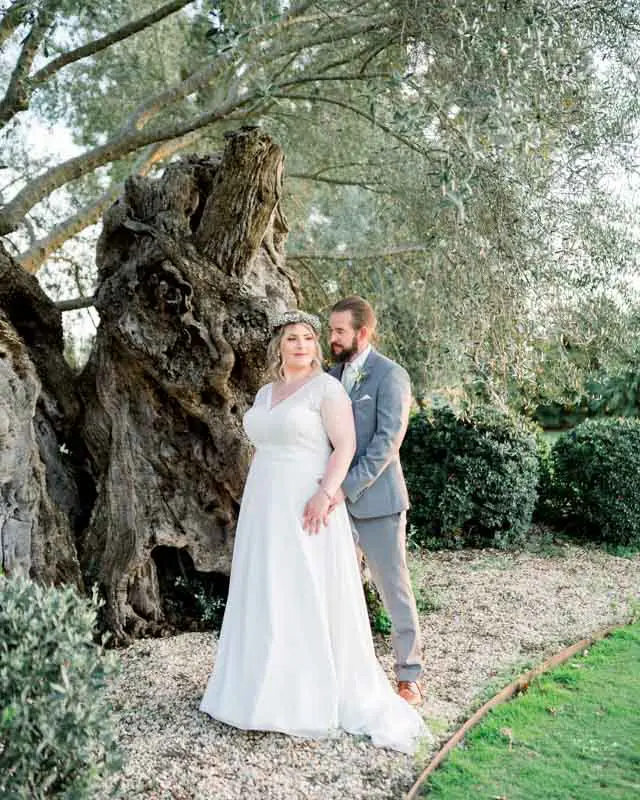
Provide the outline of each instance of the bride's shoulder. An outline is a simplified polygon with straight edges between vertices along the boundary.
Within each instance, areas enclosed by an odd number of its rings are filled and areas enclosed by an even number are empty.
[[[342,386],[341,382],[335,377],[328,372],[324,370],[321,374],[323,383],[326,385],[338,385]]]
[[[333,397],[338,397],[347,394],[340,380],[326,372],[322,372],[322,377],[319,381],[322,387],[324,396]]]
[[[272,383],[267,383],[260,387],[257,392],[254,399],[254,405],[265,399],[269,394]]]

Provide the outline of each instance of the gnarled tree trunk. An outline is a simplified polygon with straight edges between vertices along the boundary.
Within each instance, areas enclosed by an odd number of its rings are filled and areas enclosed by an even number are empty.
[[[72,531],[73,525],[82,524],[82,506],[78,485],[83,470],[62,445],[73,438],[73,426],[77,422],[80,406],[73,384],[73,375],[63,358],[61,316],[40,288],[35,278],[23,272],[0,244],[0,566],[5,573],[27,575],[46,583],[68,582],[81,587],[82,581]]]
[[[52,508],[75,528],[85,582],[98,582],[105,591],[109,623],[119,638],[156,632],[164,626],[158,553],[168,547],[189,555],[196,570],[228,572],[238,508],[249,458],[249,446],[241,427],[242,416],[264,378],[265,352],[272,315],[298,303],[298,281],[283,263],[287,225],[280,206],[283,152],[260,130],[245,128],[228,137],[223,156],[186,158],[168,167],[161,179],[130,178],[123,195],[106,214],[97,252],[98,276],[96,304],[101,320],[89,363],[75,380],[61,363],[61,334],[41,336],[57,354],[56,360],[46,352],[40,362],[28,351],[33,363],[22,385],[31,387],[30,400],[10,401],[23,414],[13,426],[28,425],[33,405],[43,405],[58,424],[48,423],[55,438],[39,435],[39,453],[53,453],[51,474],[61,471],[60,445],[66,442],[76,458],[72,493],[50,493]],[[16,334],[14,373],[25,353],[26,334],[10,319]],[[40,329],[32,305],[24,313]],[[83,478],[82,465],[88,463],[93,483]],[[0,293],[0,310],[11,305]],[[69,391],[58,397],[59,382]],[[77,503],[78,485],[85,503]]]
[[[284,268],[284,243],[287,227],[280,206],[283,153],[270,139],[256,130],[248,129],[229,137],[223,158],[190,158],[168,167],[161,180],[129,179],[124,196],[106,215],[98,249],[99,284],[95,303],[102,318],[93,352],[82,379],[81,392],[86,404],[83,433],[97,471],[98,495],[82,550],[82,561],[88,575],[96,578],[106,591],[111,624],[119,636],[153,630],[163,617],[154,548],[172,547],[188,553],[197,571],[228,572],[236,517],[249,458],[249,447],[240,427],[243,414],[262,381],[270,314],[296,303],[297,282]]]

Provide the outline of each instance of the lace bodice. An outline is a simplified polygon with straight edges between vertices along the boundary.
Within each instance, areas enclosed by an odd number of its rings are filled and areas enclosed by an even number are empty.
[[[348,396],[339,381],[324,372],[308,381],[292,394],[273,406],[272,401],[272,384],[268,384],[260,389],[251,408],[246,412],[243,422],[245,431],[258,452],[267,451],[274,454],[297,456],[301,458],[314,454],[321,458],[326,458],[331,448],[328,434],[345,414],[345,404],[349,403]]]

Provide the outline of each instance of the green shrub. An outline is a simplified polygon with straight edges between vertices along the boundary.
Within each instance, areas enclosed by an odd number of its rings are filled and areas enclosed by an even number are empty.
[[[89,797],[98,779],[117,764],[104,689],[106,680],[114,670],[113,658],[94,642],[97,606],[95,597],[91,601],[80,598],[72,588],[59,589],[45,588],[24,579],[10,579],[0,575],[0,796],[6,800],[39,800],[43,798],[62,797],[71,799]]]
[[[552,444],[544,432],[537,432],[536,437],[536,445],[539,467],[539,477],[537,491],[537,500],[534,512],[534,518],[538,521],[543,522],[554,523],[557,515],[553,501],[553,469]]]
[[[365,581],[363,586],[369,619],[370,626],[373,632],[387,637],[391,633],[392,627],[391,620],[382,602],[379,592],[373,583]]]
[[[571,532],[579,537],[616,545],[640,545],[640,420],[627,418],[615,419],[588,420],[557,440],[552,447],[552,471],[550,501],[557,517],[568,524]]]
[[[177,591],[178,601],[174,600],[175,607],[179,608],[183,617],[189,606],[195,606],[195,612],[198,620],[206,627],[220,629],[226,606],[226,599],[216,594],[209,583],[205,580],[199,580],[193,577],[187,578],[180,576],[175,581],[175,587]]]
[[[528,530],[535,504],[539,469],[535,437],[527,424],[486,407],[458,416],[449,406],[421,412],[412,417],[401,453],[401,457],[411,500],[410,523],[415,529],[415,537],[428,547],[503,546],[519,541]]]

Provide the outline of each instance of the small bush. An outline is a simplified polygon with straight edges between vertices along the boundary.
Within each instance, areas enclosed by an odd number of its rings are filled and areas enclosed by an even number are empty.
[[[391,620],[382,602],[379,592],[373,583],[365,580],[363,586],[370,626],[373,632],[387,637],[391,633],[392,627]]]
[[[89,797],[98,779],[117,764],[104,690],[107,677],[113,672],[113,659],[93,640],[96,624],[97,602],[83,599],[71,588],[58,589],[46,588],[23,579],[9,579],[0,575],[0,796],[6,800],[38,800],[55,797],[74,799]]]
[[[552,469],[550,502],[557,518],[569,524],[571,533],[580,537],[615,545],[640,546],[640,419],[621,419],[587,420],[556,441],[551,451]]]
[[[209,628],[220,629],[226,606],[226,599],[216,594],[209,584],[204,581],[199,581],[193,578],[186,578],[179,576],[175,582],[175,586],[183,599],[182,604],[183,613],[186,606],[190,603],[195,605],[196,616],[203,625]]]
[[[526,425],[490,408],[481,408],[458,416],[449,406],[421,412],[412,418],[401,452],[401,457],[411,500],[410,521],[415,530],[415,537],[428,547],[505,546],[521,539],[529,527],[535,503],[539,469],[535,436]]]
[[[545,522],[553,524],[556,518],[556,513],[553,501],[553,469],[552,446],[545,434],[540,431],[536,435],[536,444],[539,467],[539,477],[537,491],[537,500],[534,515],[536,521]]]

